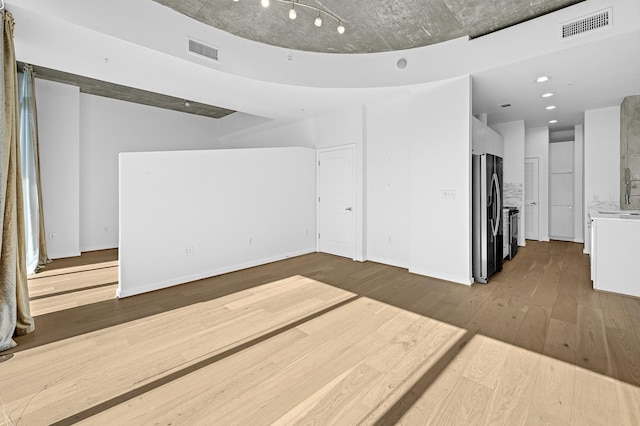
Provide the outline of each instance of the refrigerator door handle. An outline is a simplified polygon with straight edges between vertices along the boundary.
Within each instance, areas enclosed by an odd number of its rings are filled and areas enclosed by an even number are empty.
[[[492,177],[492,186],[495,191],[497,202],[495,206],[495,214],[494,221],[492,221],[492,233],[494,237],[497,236],[499,230],[501,215],[501,196],[500,192],[499,181],[496,173],[494,173]],[[493,225],[495,221],[495,226]]]

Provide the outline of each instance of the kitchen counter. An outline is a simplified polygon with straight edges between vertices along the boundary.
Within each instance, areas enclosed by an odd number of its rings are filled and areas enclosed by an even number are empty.
[[[592,209],[589,213],[592,220],[598,219],[611,220],[636,220],[640,221],[640,210],[630,210],[608,209]]]
[[[610,209],[590,210],[589,215],[591,219],[591,278],[593,282],[594,289],[640,297],[640,266],[637,261],[640,257],[640,211],[629,211]]]

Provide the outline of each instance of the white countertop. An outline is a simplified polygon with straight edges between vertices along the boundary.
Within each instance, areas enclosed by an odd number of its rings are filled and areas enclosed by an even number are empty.
[[[611,208],[593,208],[595,209],[590,209],[589,214],[590,218],[594,220],[611,220],[634,221],[640,221],[640,210],[622,210]]]

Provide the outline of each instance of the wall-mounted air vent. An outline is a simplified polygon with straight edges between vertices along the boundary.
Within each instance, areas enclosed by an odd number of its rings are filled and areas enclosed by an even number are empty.
[[[199,56],[207,58],[211,60],[218,61],[218,55],[219,51],[216,47],[209,45],[203,43],[189,38],[188,41],[188,52],[195,54]]]
[[[592,14],[561,24],[561,29],[562,39],[566,39],[574,36],[602,28],[609,27],[612,25],[612,7],[604,10],[592,13]]]

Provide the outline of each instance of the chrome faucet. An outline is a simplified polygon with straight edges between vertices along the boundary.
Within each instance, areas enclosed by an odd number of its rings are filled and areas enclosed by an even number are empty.
[[[640,195],[631,195],[631,183],[634,182],[640,182],[640,179],[628,179],[626,182],[625,200],[625,204],[628,205],[630,204],[630,197],[633,196],[640,196]],[[637,188],[637,184],[632,187]]]

